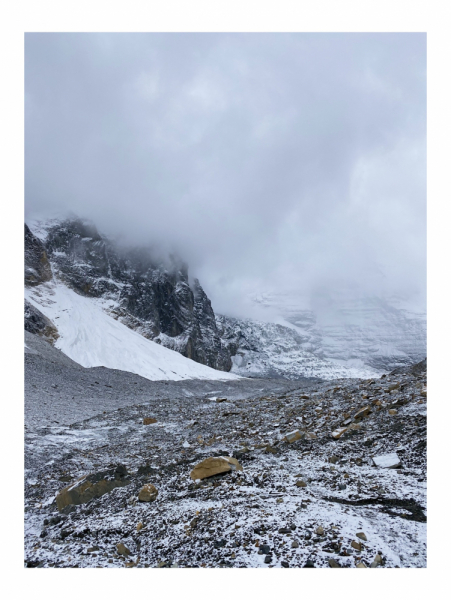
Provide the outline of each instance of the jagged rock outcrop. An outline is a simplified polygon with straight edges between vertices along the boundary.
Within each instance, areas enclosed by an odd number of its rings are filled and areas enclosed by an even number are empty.
[[[29,332],[41,336],[53,345],[59,336],[57,329],[52,321],[49,319],[40,311],[25,299],[24,316],[24,329]]]
[[[52,276],[52,272],[45,248],[42,242],[30,231],[29,227],[25,224],[25,285],[30,286],[38,285],[44,282],[51,280]]]
[[[176,351],[193,360],[219,370],[229,371],[232,365],[229,351],[222,342],[217,329],[215,317],[210,301],[197,279],[190,285],[187,265],[175,255],[159,258],[151,248],[129,248],[123,247],[101,234],[91,222],[76,218],[72,218],[50,224],[45,233],[45,246],[38,240],[47,254],[57,278],[80,294],[105,300],[105,309],[113,316],[145,337]]]

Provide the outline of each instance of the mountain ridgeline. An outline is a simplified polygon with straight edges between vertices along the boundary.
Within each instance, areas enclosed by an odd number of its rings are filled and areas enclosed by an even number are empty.
[[[190,283],[188,277],[188,266],[174,254],[159,260],[149,248],[123,248],[98,232],[97,228],[88,221],[75,218],[49,223],[37,238],[25,224],[25,286],[35,286],[50,280],[53,275],[81,295],[105,300],[105,309],[113,316],[142,335],[197,362],[222,371],[230,371],[232,364],[230,352],[223,343],[219,335],[211,303],[197,279]],[[40,333],[47,338],[50,325],[26,305],[25,328],[33,333]]]
[[[320,305],[314,310],[302,308],[299,298],[281,290],[277,293],[260,295],[255,300],[256,312],[268,311],[279,316],[275,323],[215,314],[210,301],[197,279],[189,280],[187,264],[175,255],[162,255],[150,247],[126,247],[101,234],[90,221],[73,217],[25,225],[25,285],[28,289],[25,304],[25,329],[58,346],[63,343],[62,321],[48,309],[47,299],[53,285],[58,283],[93,301],[101,310],[140,335],[205,366],[244,377],[298,379],[316,377],[328,379],[352,377],[374,377],[391,370],[420,362],[426,355],[426,314],[412,310],[396,298],[361,297],[351,292],[336,291],[324,310]],[[105,336],[103,347],[111,352],[111,345]],[[77,343],[81,343],[83,337],[80,333]],[[120,360],[114,368],[122,368]]]

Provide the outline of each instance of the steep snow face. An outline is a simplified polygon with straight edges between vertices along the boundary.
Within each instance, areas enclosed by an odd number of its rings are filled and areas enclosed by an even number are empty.
[[[198,363],[143,337],[116,320],[104,310],[108,308],[104,300],[84,297],[61,283],[53,282],[42,284],[35,288],[25,290],[25,297],[29,302],[55,324],[58,330],[59,338],[54,345],[70,358],[84,367],[104,366],[109,368],[132,372],[150,380],[208,379],[215,380],[238,379],[237,375],[219,371]]]
[[[391,370],[397,367],[418,362],[426,356],[426,313],[409,305],[402,299],[396,297],[384,298],[359,296],[343,289],[326,298],[316,299],[314,308],[303,298],[294,294],[262,294],[253,298],[261,313],[266,309],[270,315],[279,314],[278,322],[294,329],[303,338],[304,348],[308,348],[316,355],[322,355],[325,359],[336,360],[352,365],[355,361],[379,371]]]
[[[237,319],[217,315],[217,321],[219,330],[232,355],[232,372],[245,376],[262,377],[267,378],[276,377],[294,380],[306,377],[316,377],[324,379],[351,378],[357,377],[364,378],[380,377],[381,372],[364,364],[362,360],[346,361],[342,360],[325,358],[321,348],[312,347],[311,336],[300,333],[296,328],[253,320]]]

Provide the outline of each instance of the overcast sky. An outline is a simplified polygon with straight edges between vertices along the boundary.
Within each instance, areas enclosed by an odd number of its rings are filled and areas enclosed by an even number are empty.
[[[189,262],[191,274],[199,277],[217,312],[243,314],[250,311],[245,299],[252,293],[275,290],[295,290],[314,297],[346,286],[364,294],[404,294],[424,303],[426,278],[426,34],[25,34],[25,199],[26,219],[65,208],[94,220],[102,231],[123,234],[128,241],[172,245]]]

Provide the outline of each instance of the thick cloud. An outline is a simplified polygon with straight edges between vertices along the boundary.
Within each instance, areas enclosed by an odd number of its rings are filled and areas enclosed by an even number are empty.
[[[425,34],[26,34],[25,74],[26,144],[26,217],[66,208],[93,219],[105,232],[120,232],[127,240],[172,245],[190,264],[191,273],[199,276],[217,311],[246,312],[246,298],[250,293],[274,289],[300,289],[313,297],[346,284],[363,293],[425,295],[426,265],[426,40]]]

